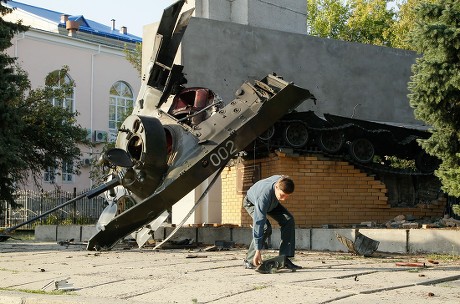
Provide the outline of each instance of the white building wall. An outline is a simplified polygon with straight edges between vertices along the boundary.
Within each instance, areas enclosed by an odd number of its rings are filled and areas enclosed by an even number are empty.
[[[85,41],[77,37],[70,37],[40,30],[32,29],[26,32],[18,34],[13,41],[13,46],[8,50],[8,54],[18,58],[18,62],[24,70],[28,72],[32,88],[43,87],[45,83],[45,78],[47,74],[66,65],[69,69],[69,76],[75,81],[74,100],[74,109],[80,113],[76,120],[82,127],[93,130],[108,131],[109,99],[110,88],[116,81],[124,81],[129,84],[133,92],[133,99],[135,100],[140,87],[140,77],[132,65],[125,59],[125,55],[121,49]],[[55,186],[43,181],[42,185],[45,190],[53,190],[57,184],[63,191],[73,191],[74,187],[79,192],[94,185],[89,176],[90,167],[81,168],[81,175],[74,175],[74,181],[63,183],[57,175]],[[104,144],[97,144],[94,148],[82,147],[82,158],[98,157]],[[33,183],[29,183],[26,189],[33,189]]]

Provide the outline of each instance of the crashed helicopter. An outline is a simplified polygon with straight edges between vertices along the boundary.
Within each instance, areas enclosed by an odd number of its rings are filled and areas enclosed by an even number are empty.
[[[186,82],[182,66],[173,63],[180,43],[190,19],[193,9],[181,13],[185,0],[181,0],[165,9],[156,34],[152,56],[143,76],[141,87],[132,114],[126,118],[118,132],[114,149],[107,151],[102,160],[111,167],[111,173],[106,183],[94,189],[87,195],[91,197],[104,193],[108,205],[102,213],[97,224],[97,233],[91,237],[87,245],[87,250],[109,250],[119,241],[130,234],[143,229],[150,229],[154,223],[164,220],[164,212],[205,180],[225,166],[229,160],[270,127],[273,123],[308,99],[314,100],[314,96],[307,90],[287,82],[274,74],[270,74],[260,80],[247,81],[236,91],[235,98],[226,105],[212,90],[205,88],[184,88]]]

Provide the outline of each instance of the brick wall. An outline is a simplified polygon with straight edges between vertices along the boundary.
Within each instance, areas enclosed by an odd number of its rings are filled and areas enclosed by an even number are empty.
[[[253,161],[244,161],[238,165],[226,168],[222,173],[222,223],[239,225],[245,227],[253,223],[241,205],[245,194],[237,189],[237,170],[244,172],[246,168],[250,168],[259,163],[261,179],[276,174],[289,175],[294,181],[296,186],[295,191],[283,205],[293,214],[298,228],[319,227],[326,224],[345,226],[363,222],[372,221],[382,224],[401,214],[406,215],[410,214],[418,218],[425,217],[438,218],[442,216],[445,204],[444,200],[437,201],[426,204],[420,204],[414,208],[392,208],[388,203],[386,194],[387,188],[381,181],[361,171],[348,162],[335,160],[320,156],[284,157],[271,155],[270,157]]]

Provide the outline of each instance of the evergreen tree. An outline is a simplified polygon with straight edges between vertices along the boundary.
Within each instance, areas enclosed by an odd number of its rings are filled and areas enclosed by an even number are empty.
[[[411,45],[422,56],[417,59],[413,67],[413,75],[409,84],[410,93],[409,98],[411,106],[415,109],[415,116],[432,127],[432,136],[427,140],[421,142],[423,148],[430,154],[439,158],[442,162],[439,168],[435,173],[440,179],[445,192],[453,196],[460,197],[460,77],[460,0],[438,0],[434,2],[430,1],[422,3],[416,7],[416,21],[411,34]]]
[[[55,107],[50,103],[50,99],[64,99],[73,89],[73,84],[68,84],[56,88],[52,86],[63,73],[51,73],[46,79],[48,86],[32,90],[27,73],[18,66],[16,59],[9,56],[6,50],[12,45],[11,41],[16,33],[25,32],[28,28],[19,23],[6,22],[2,17],[12,11],[0,0],[0,200],[5,200],[15,207],[14,196],[21,183],[32,177],[37,181],[41,176],[42,172],[49,167],[58,167],[64,163],[72,162],[80,157],[80,151],[77,142],[89,143],[85,141],[86,130],[76,124],[77,112],[71,112],[62,107]],[[67,73],[66,67],[62,72]],[[79,170],[77,165],[74,170]]]
[[[391,31],[392,35],[390,36],[392,39],[391,43],[392,47],[410,50],[414,50],[413,49],[410,43],[410,34],[416,24],[415,21],[415,8],[420,2],[432,3],[438,0],[401,0],[401,4],[398,5],[398,9],[396,15],[396,19],[392,26]]]

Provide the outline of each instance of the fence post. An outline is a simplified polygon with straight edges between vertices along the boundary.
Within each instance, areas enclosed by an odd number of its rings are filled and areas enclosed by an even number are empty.
[[[76,208],[77,210],[76,205],[76,201],[75,201],[72,206],[73,206],[72,214],[73,220],[72,218],[72,223],[75,225],[77,221],[76,220],[76,212],[77,214]],[[77,196],[76,191],[76,187],[74,187],[73,192],[73,198],[75,198]]]
[[[39,207],[39,215],[41,215],[43,211],[43,190],[42,188],[40,192]],[[40,218],[40,223],[42,226],[43,222],[43,218]]]

